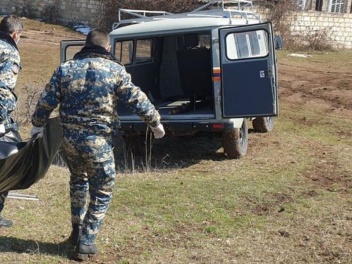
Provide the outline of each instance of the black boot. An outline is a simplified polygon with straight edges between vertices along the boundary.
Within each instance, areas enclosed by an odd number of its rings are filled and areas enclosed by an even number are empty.
[[[74,258],[74,260],[79,261],[84,261],[91,257],[92,257],[97,253],[97,249],[95,245],[86,245],[79,243],[78,243],[76,247]]]
[[[72,230],[71,234],[69,238],[69,242],[70,241],[72,245],[76,245],[79,241],[79,239],[81,231],[82,225],[80,224],[72,224]]]
[[[0,216],[0,227],[7,227],[7,228],[12,226],[13,224],[14,223],[10,220],[5,219]]]

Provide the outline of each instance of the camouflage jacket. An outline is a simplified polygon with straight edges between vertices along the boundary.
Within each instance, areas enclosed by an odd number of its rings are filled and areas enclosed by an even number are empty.
[[[20,69],[20,55],[16,44],[12,38],[8,35],[0,32],[0,123],[3,123],[8,117],[10,112],[15,110],[17,99],[14,93],[15,86],[17,81],[17,77]]]
[[[160,123],[160,116],[158,112],[142,90],[131,82],[130,74],[127,73],[124,66],[117,62],[112,55],[102,48],[97,46],[86,46],[80,52],[75,55],[74,59],[62,63],[55,71],[50,81],[46,86],[36,106],[35,111],[32,116],[32,124],[39,127],[44,125],[53,110],[60,104],[59,111],[63,127],[71,129],[87,129],[99,131],[111,132],[111,129],[117,130],[118,120],[118,115],[116,111],[118,102],[125,104],[137,114],[146,122],[153,127]]]

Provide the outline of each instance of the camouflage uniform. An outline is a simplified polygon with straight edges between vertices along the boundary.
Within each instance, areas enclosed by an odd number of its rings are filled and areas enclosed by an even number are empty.
[[[15,87],[17,80],[18,73],[20,69],[20,55],[16,44],[12,38],[8,35],[0,32],[0,124],[4,124],[5,126],[11,122],[10,113],[15,110],[16,106],[17,98],[14,92]],[[0,214],[3,209],[5,200],[9,192],[0,192]]]
[[[80,243],[87,245],[93,244],[111,200],[115,177],[115,165],[113,151],[112,135],[117,131],[119,123],[118,116],[116,112],[117,103],[125,103],[146,122],[154,127],[160,123],[160,115],[144,93],[131,82],[130,74],[126,72],[124,67],[102,48],[97,46],[90,46],[82,49],[73,59],[62,64],[54,73],[50,81],[47,85],[39,100],[32,118],[32,124],[38,127],[43,126],[55,107],[60,104],[59,112],[63,129],[63,139],[65,154],[71,175],[70,182],[72,224],[82,224]],[[88,191],[90,195],[88,210],[85,208]]]
[[[20,69],[20,55],[16,45],[13,39],[8,35],[4,34],[0,32],[0,123],[4,123],[6,125],[7,122],[10,122],[10,113],[15,110],[17,99],[16,94],[15,96],[14,91],[17,80],[18,73]]]
[[[1,213],[4,207],[4,205],[6,198],[8,194],[8,191],[4,191],[6,192],[0,192],[0,213]]]

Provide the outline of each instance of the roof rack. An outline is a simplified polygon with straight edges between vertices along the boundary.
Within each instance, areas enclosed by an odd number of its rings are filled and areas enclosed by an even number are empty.
[[[137,17],[142,18],[150,17],[150,15],[171,15],[172,13],[164,11],[158,11],[142,10],[124,9],[119,9],[118,18],[119,22],[120,21],[123,19],[121,18],[123,13],[133,16]]]
[[[229,18],[229,24],[233,24],[232,23],[233,18],[241,18],[246,19],[247,24],[250,17],[260,20],[260,16],[254,12],[251,11],[253,7],[252,1],[244,0],[210,0],[209,2],[190,12],[177,14],[164,11],[137,10],[135,9],[119,9],[118,18],[118,22],[114,23],[112,27],[113,30],[121,26],[132,24],[142,23],[150,21],[165,19],[173,19],[183,17],[204,17]],[[123,16],[127,16],[131,17],[124,20]],[[204,1],[198,1],[201,2],[206,2]]]
[[[222,10],[233,8],[238,10],[242,10],[245,8],[252,8],[253,6],[253,5],[252,1],[242,0],[221,0],[223,1],[215,0],[210,0],[209,2],[192,11],[193,12],[197,12],[205,9],[210,6],[217,4],[219,5],[221,2],[221,6]]]
[[[114,30],[115,29],[121,26],[132,24],[142,23],[143,22],[155,20],[156,18],[160,18],[162,16],[164,17],[168,15],[172,15],[174,14],[169,12],[163,11],[158,11],[144,10],[128,9],[124,9],[120,8],[118,12],[118,22],[113,23],[112,29]],[[128,15],[133,18],[129,18],[127,19],[123,18],[124,15]]]

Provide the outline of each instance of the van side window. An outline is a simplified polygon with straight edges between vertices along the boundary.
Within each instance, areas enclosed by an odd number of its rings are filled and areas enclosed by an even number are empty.
[[[80,50],[81,52],[82,46],[83,45],[74,45],[66,47],[65,52],[65,56],[66,60],[69,60],[73,58],[75,54],[79,52]]]
[[[133,53],[133,41],[131,40],[127,40],[129,41],[116,41],[114,47],[114,54],[119,61],[125,65],[131,64],[132,63]]]
[[[210,38],[210,34],[200,34],[199,37],[199,46],[202,47],[209,49],[210,47],[211,40]]]
[[[242,32],[231,33],[226,36],[226,55],[228,59],[232,60],[241,59],[245,59],[259,57],[263,57],[267,56],[269,51],[268,48],[268,33],[264,30],[258,30],[254,31]]]
[[[135,62],[138,63],[148,62],[152,60],[152,39],[144,39],[142,40],[137,40],[136,43],[136,58]]]

